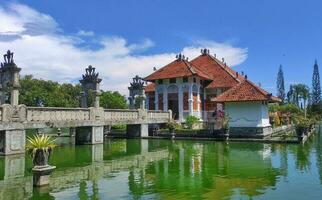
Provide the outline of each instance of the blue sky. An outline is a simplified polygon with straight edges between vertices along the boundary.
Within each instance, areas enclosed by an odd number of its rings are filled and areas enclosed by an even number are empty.
[[[61,81],[77,81],[84,67],[93,62],[101,73],[105,81],[104,89],[119,90],[125,94],[128,81],[135,73],[146,75],[151,72],[154,66],[160,67],[173,59],[175,54],[181,52],[194,56],[197,49],[204,46],[209,48],[218,55],[227,56],[228,64],[235,65],[234,69],[238,71],[244,71],[252,81],[256,83],[260,82],[265,89],[275,93],[276,74],[281,63],[283,67],[287,88],[290,83],[303,82],[310,86],[313,68],[314,58],[322,62],[322,1],[260,0],[209,0],[201,1],[143,0],[111,1],[95,0],[42,0],[6,1],[0,0],[0,16],[7,16],[0,21],[6,20],[10,25],[11,20],[18,24],[17,27],[6,28],[0,25],[0,51],[4,52],[8,47],[16,52],[16,61],[21,60],[21,65],[26,65],[25,74],[35,72],[45,78]],[[22,51],[38,45],[46,48],[34,54],[28,54]],[[53,62],[69,52],[66,58],[68,65],[63,66],[65,61]],[[36,54],[45,58],[35,64]],[[67,42],[68,46],[60,50],[62,44]],[[8,40],[8,36],[17,38]],[[66,48],[70,50],[61,54]],[[43,53],[46,49],[49,53]],[[31,43],[34,39],[36,44]]]

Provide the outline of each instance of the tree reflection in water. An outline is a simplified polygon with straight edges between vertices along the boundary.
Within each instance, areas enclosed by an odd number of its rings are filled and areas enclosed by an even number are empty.
[[[31,164],[29,156],[25,158],[26,164],[16,157],[0,158],[0,200],[7,199],[14,189],[20,197],[24,196],[33,199],[59,199],[63,197],[75,199],[104,199],[104,197],[120,197],[134,199],[148,198],[167,199],[212,199],[249,198],[266,197],[268,191],[278,190],[282,183],[288,186],[289,176],[296,177],[299,181],[304,177],[312,182],[310,175],[312,170],[316,170],[320,176],[320,180],[322,185],[322,140],[321,135],[316,135],[314,139],[303,145],[269,144],[203,141],[157,140],[108,140],[100,149],[93,146],[68,146],[57,148],[52,157],[51,164],[57,166],[57,170],[53,171],[51,184],[47,191],[32,189],[30,173]],[[11,163],[22,163],[22,169],[10,167]],[[14,185],[11,180],[17,181]],[[19,187],[27,184],[28,187]],[[316,162],[316,166],[311,164]],[[7,194],[5,198],[2,194]]]

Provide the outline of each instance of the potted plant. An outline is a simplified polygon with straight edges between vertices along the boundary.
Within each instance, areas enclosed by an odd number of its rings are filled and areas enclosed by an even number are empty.
[[[33,165],[37,168],[48,167],[48,161],[50,157],[50,155],[54,147],[56,146],[54,140],[49,136],[44,135],[38,136],[40,135],[35,135],[32,137],[28,137],[27,139],[27,143],[26,147],[27,151],[30,155],[32,157]]]

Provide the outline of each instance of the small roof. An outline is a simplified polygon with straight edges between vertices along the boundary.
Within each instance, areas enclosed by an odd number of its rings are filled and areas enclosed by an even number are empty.
[[[169,64],[161,68],[145,78],[143,79],[146,81],[154,81],[160,79],[167,79],[172,78],[183,77],[198,76],[206,80],[211,80],[211,78],[205,73],[194,66],[185,59],[184,59],[183,55],[179,55],[177,59]]]
[[[155,92],[155,83],[149,83],[145,88],[145,92],[150,93],[151,92]]]
[[[265,101],[276,102],[280,102],[282,101],[278,98],[271,95],[273,94],[267,92],[250,81],[246,79],[245,78],[242,82],[228,90],[223,93],[217,97],[212,99],[212,101],[219,102],[238,102],[257,101]]]

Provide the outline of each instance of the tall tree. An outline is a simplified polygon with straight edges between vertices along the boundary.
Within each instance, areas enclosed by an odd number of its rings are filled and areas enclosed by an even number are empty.
[[[315,105],[319,104],[319,103],[321,99],[321,88],[320,81],[319,70],[316,59],[315,61],[313,72],[312,83],[312,104]]]
[[[277,95],[282,101],[283,103],[285,99],[285,93],[284,78],[282,67],[282,65],[280,65],[277,77]]]

